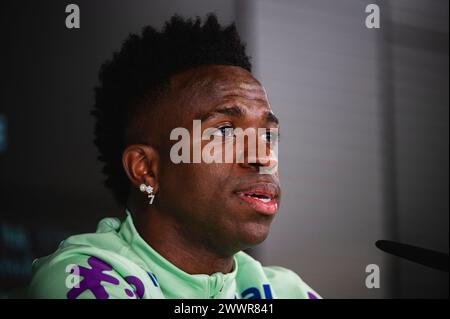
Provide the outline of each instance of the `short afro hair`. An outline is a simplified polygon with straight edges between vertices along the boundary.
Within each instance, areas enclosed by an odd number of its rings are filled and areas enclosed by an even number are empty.
[[[106,62],[101,66],[99,74],[99,84],[95,89],[95,103],[91,114],[96,118],[94,143],[97,147],[100,154],[98,158],[103,164],[102,172],[106,175],[105,186],[112,190],[114,197],[119,204],[125,206],[127,201],[130,183],[122,165],[122,154],[127,145],[126,136],[129,120],[141,105],[145,102],[144,107],[152,107],[150,101],[155,101],[159,93],[168,87],[169,81],[172,76],[186,70],[205,65],[228,65],[239,66],[251,72],[250,57],[246,55],[245,46],[238,34],[234,23],[225,27],[221,26],[214,14],[209,14],[203,24],[200,18],[186,19],[176,15],[172,17],[165,24],[160,32],[149,26],[143,28],[141,35],[131,34],[124,42],[120,51],[114,53],[112,59]]]

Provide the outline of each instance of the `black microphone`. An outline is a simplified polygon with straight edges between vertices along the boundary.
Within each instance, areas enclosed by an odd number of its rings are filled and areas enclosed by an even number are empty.
[[[378,240],[375,244],[377,248],[378,248],[385,252],[434,269],[440,270],[445,272],[449,272],[449,254],[444,253],[428,249],[400,243],[386,240]]]

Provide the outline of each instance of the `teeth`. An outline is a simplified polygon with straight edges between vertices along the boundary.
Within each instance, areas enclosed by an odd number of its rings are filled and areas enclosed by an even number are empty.
[[[271,201],[271,198],[267,197],[259,197],[255,194],[248,194],[250,195],[246,195],[246,196],[256,199],[265,203],[267,203]]]

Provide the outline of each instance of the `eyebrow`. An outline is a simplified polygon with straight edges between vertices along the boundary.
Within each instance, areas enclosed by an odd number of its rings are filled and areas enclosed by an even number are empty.
[[[204,115],[201,119],[202,122],[205,121],[209,120],[215,117],[220,114],[227,115],[233,117],[239,118],[243,118],[246,112],[245,110],[238,106],[230,106],[232,107],[227,107],[219,108],[215,110]],[[271,123],[279,124],[279,120],[278,119],[272,112],[268,111],[264,113],[264,118],[266,122]]]
[[[265,114],[265,118],[266,122],[273,123],[277,124],[277,125],[279,124],[279,120],[278,119],[272,112],[266,112]]]

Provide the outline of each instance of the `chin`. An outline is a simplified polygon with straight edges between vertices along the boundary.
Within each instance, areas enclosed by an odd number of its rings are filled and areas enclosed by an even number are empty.
[[[244,249],[261,244],[264,240],[268,237],[270,229],[270,225],[267,225],[255,224],[253,225],[249,225],[243,229],[242,228],[242,232],[239,237],[241,238],[241,242],[245,244],[247,246]]]

